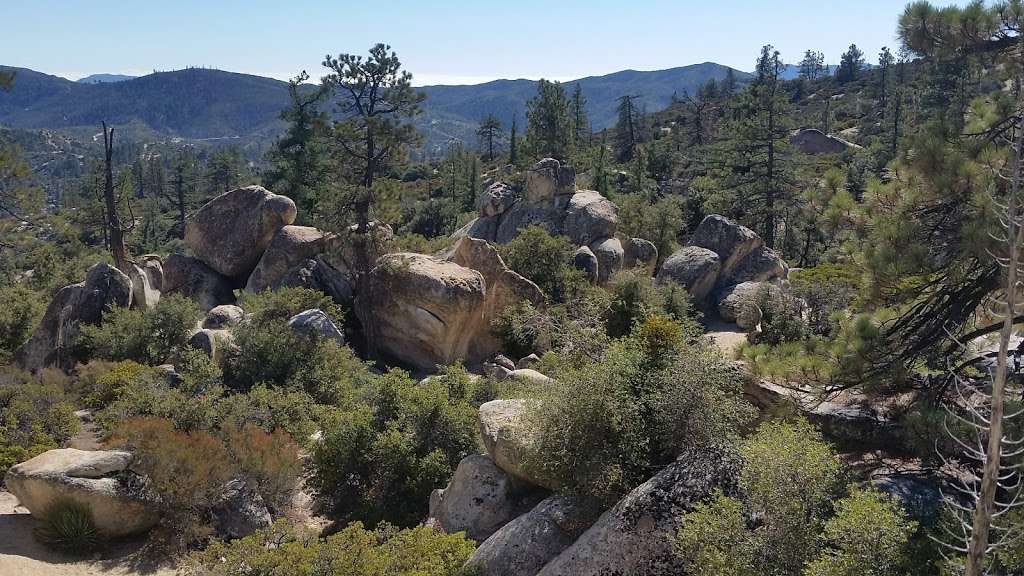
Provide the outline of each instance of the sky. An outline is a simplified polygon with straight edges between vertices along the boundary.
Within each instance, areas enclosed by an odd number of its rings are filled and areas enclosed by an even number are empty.
[[[314,80],[324,74],[321,63],[325,54],[364,53],[377,41],[390,44],[418,85],[479,83],[498,78],[541,78],[565,80],[628,69],[656,70],[710,61],[749,71],[762,45],[772,43],[786,62],[797,63],[807,48],[824,52],[827,62],[836,63],[842,51],[855,42],[873,63],[882,45],[896,48],[895,28],[905,0],[529,0],[365,0],[358,2],[322,0],[0,0],[0,64],[27,68],[72,79],[95,73],[141,74],[199,66],[287,79],[306,69]]]

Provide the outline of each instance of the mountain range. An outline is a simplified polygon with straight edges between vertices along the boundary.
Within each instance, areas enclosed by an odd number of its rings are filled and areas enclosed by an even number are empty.
[[[122,127],[122,132],[139,141],[171,137],[193,140],[232,140],[241,143],[270,141],[286,128],[278,114],[288,103],[287,84],[276,79],[212,69],[196,68],[154,73],[134,78],[115,75],[94,75],[77,82],[27,69],[2,67],[16,72],[15,88],[8,93],[0,92],[0,127],[55,130],[87,136],[97,133],[100,122]],[[480,120],[489,113],[495,114],[507,129],[514,117],[523,126],[527,100],[536,93],[537,81],[521,80],[497,80],[477,85],[421,87],[428,97],[416,122],[424,134],[427,153],[441,151],[452,138],[475,144],[474,132]],[[578,82],[587,100],[586,111],[595,131],[615,124],[617,99],[626,94],[637,95],[639,105],[653,112],[669,105],[674,94],[692,93],[709,79],[723,80],[729,68],[711,62],[657,71],[627,70],[601,76],[592,76],[564,83],[569,93]],[[733,70],[736,80],[743,82],[750,74]]]

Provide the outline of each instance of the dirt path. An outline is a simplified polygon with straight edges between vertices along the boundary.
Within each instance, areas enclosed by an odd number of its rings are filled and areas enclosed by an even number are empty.
[[[747,334],[734,323],[726,323],[716,318],[708,323],[706,329],[706,333],[719,348],[728,359],[735,359],[739,349],[743,344],[747,342],[746,338]]]

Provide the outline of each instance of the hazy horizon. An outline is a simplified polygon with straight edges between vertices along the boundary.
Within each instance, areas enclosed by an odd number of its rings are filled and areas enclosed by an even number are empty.
[[[531,0],[513,6],[463,0],[427,3],[396,0],[382,16],[380,6],[318,0],[303,0],[283,5],[267,0],[208,3],[186,0],[168,5],[143,5],[116,0],[101,6],[81,1],[42,0],[6,7],[11,26],[0,39],[0,64],[28,68],[74,80],[93,74],[145,75],[153,71],[206,67],[286,80],[304,69],[315,79],[321,76],[323,55],[344,52],[362,54],[375,42],[391,43],[417,85],[476,84],[498,79],[572,79],[603,75],[622,70],[660,70],[710,61],[749,72],[761,46],[771,42],[788,63],[798,62],[807,48],[824,52],[828,63],[836,63],[850,43],[856,43],[872,63],[883,45],[896,49],[895,24],[906,3],[892,0],[866,0],[855,4],[823,8],[820,2],[800,0],[770,7],[752,0],[725,0],[714,3],[686,1],[642,0],[627,6],[607,1],[568,0],[557,5]]]

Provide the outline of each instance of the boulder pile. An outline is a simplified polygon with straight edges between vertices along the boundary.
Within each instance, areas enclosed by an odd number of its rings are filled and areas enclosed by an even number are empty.
[[[643,574],[680,574],[684,569],[673,549],[673,542],[686,514],[717,490],[736,496],[741,460],[735,449],[725,444],[688,449],[673,463],[625,496],[620,502],[599,517],[591,509],[571,497],[557,493],[559,487],[524,468],[522,457],[530,442],[525,416],[529,400],[516,399],[487,402],[479,410],[479,426],[487,453],[465,457],[447,487],[432,494],[428,524],[450,533],[463,531],[480,544],[466,564],[476,572],[488,576]]]
[[[617,237],[618,207],[595,190],[576,190],[575,169],[562,165],[557,159],[545,158],[527,170],[525,188],[520,195],[508,184],[499,181],[489,184],[476,203],[478,217],[453,234],[457,237],[469,237],[499,244],[507,243],[516,237],[522,229],[532,225],[540,225],[553,235],[562,234],[579,246],[573,265],[586,272],[594,282],[604,282],[620,269],[641,266],[653,273],[657,260],[657,248],[651,243],[643,239]]]
[[[778,253],[763,245],[762,239],[752,230],[720,215],[708,215],[700,224],[692,236],[690,244],[675,252],[666,259],[657,275],[658,282],[675,282],[685,287],[696,305],[703,307],[717,309],[718,315],[727,322],[735,322],[743,329],[752,330],[758,325],[761,317],[757,302],[763,292],[773,295],[779,293],[779,284],[787,278],[789,268]]]

